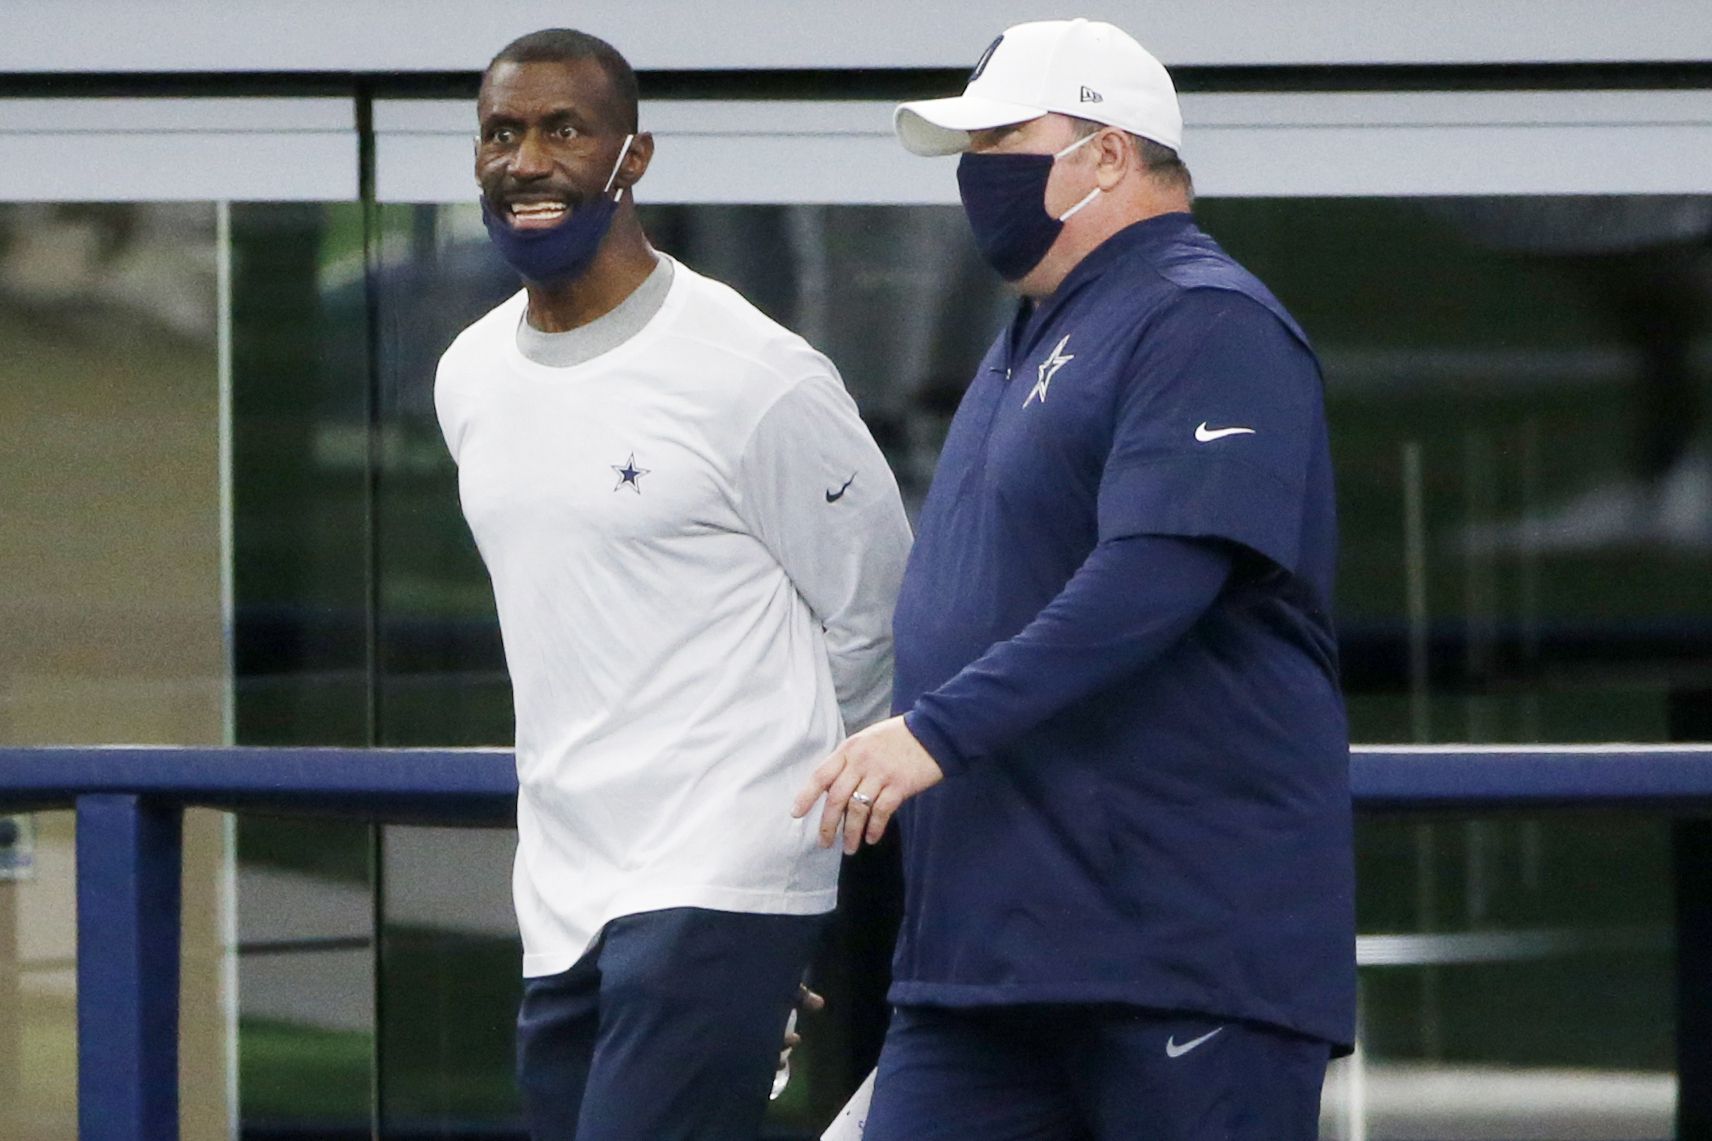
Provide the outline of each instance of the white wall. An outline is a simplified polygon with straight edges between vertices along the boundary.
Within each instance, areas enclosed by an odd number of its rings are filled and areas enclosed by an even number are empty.
[[[565,19],[613,38],[640,68],[965,67],[1006,23],[1067,10],[1011,0],[739,0],[721,5],[689,0],[486,0],[0,0],[0,73],[475,70],[513,34]],[[1611,193],[1712,193],[1712,90],[1187,94],[1185,153],[1206,196]],[[0,98],[0,200],[352,200],[358,195],[356,115],[351,98]],[[1128,0],[1082,9],[1123,22],[1173,64],[1272,64],[1712,60],[1712,0]],[[644,118],[661,142],[643,197],[654,202],[955,203],[954,162],[912,159],[891,139],[889,102],[835,101],[678,101],[645,103]],[[473,109],[464,101],[382,99],[376,106],[378,196],[384,201],[470,201]],[[101,162],[66,162],[66,155],[92,155]]]
[[[1112,19],[1136,35],[1170,65],[1543,62],[1712,60],[1712,1],[1695,0],[1091,0],[1084,4],[1022,0],[747,0],[719,4],[688,0],[331,0],[0,0],[0,73],[474,70],[511,37],[541,27],[571,23],[612,40],[641,69],[968,67],[1002,27],[1021,20],[1076,15]]]
[[[1185,153],[1204,196],[1397,196],[1499,194],[1712,194],[1712,91],[1569,91],[1550,92],[1199,94],[1185,96]],[[351,100],[262,98],[116,99],[0,99],[0,201],[354,200],[358,191],[356,114]],[[956,203],[955,159],[924,160],[906,154],[891,135],[891,103],[874,101],[645,101],[641,116],[659,144],[640,196],[653,203]],[[384,100],[375,105],[377,195],[386,202],[473,202],[474,109],[469,100]],[[100,155],[100,161],[65,161],[67,156]]]
[[[356,107],[350,98],[209,98],[0,98],[0,201],[351,200],[359,195]]]
[[[1712,193],[1712,92],[1561,91],[1527,92],[1288,94],[1192,94],[1184,97],[1184,149],[1201,193],[1209,197]],[[638,194],[651,202],[956,203],[955,159],[924,160],[905,153],[892,136],[890,102],[701,102],[644,103],[643,122],[657,137],[655,160]],[[465,101],[381,101],[376,108],[378,196],[384,201],[451,202],[473,200],[473,108]]]

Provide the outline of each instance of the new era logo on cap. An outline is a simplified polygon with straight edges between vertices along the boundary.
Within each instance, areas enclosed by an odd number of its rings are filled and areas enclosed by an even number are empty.
[[[1174,86],[1164,66],[1131,37],[1110,23],[1078,19],[1023,23],[1007,29],[981,55],[962,95],[900,104],[893,121],[903,145],[918,155],[953,154],[968,148],[973,132],[1023,123],[1051,112],[1093,120],[1177,149],[1181,146],[1182,120]]]

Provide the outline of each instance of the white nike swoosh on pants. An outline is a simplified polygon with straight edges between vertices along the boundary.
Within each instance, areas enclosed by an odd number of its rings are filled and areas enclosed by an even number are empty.
[[[1220,1033],[1225,1028],[1221,1026],[1209,1032],[1179,1045],[1175,1042],[1174,1035],[1168,1038],[1166,1045],[1166,1053],[1169,1058],[1177,1058],[1188,1053]]]

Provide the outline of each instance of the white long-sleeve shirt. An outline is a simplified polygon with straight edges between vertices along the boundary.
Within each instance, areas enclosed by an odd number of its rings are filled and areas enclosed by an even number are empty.
[[[724,286],[678,265],[661,308],[631,338],[583,364],[552,368],[524,357],[515,337],[527,299],[519,293],[466,330],[442,357],[435,390],[440,423],[458,468],[461,505],[492,579],[515,701],[519,800],[514,892],[528,976],[567,970],[613,917],[670,907],[812,915],[835,905],[838,850],[817,847],[815,818],[791,819],[791,797],[843,735],[885,715],[891,692],[891,613],[911,537],[894,481],[830,361]]]

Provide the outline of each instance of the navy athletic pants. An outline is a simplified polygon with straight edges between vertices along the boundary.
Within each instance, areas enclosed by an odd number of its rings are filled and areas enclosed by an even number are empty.
[[[1331,1050],[1326,1043],[1246,1024],[1111,1005],[953,1009],[903,1006],[893,1011],[863,1141],[1311,1141],[1318,1136],[1319,1096]]]
[[[678,908],[623,917],[606,925],[595,944],[568,972],[526,980],[518,1021],[517,1060],[525,1116],[532,1141],[755,1141],[765,1110],[788,1014],[826,917],[749,914]]]

